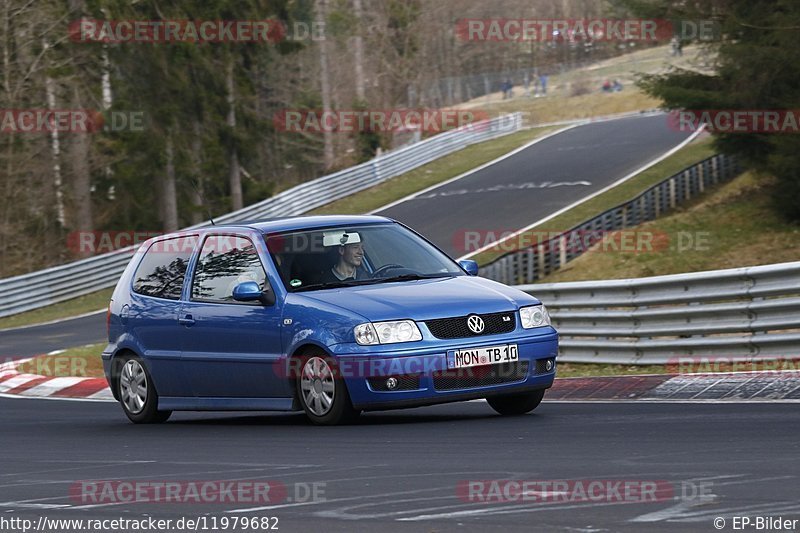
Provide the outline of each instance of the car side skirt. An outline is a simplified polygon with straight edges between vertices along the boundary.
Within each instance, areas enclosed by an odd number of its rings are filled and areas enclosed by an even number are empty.
[[[290,398],[224,398],[212,397],[206,398],[184,397],[159,397],[158,410],[173,411],[298,411],[297,402]]]

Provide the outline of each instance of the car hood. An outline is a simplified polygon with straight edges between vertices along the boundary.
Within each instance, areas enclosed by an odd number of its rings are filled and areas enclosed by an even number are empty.
[[[313,306],[315,301],[345,309],[358,314],[372,321],[403,319],[423,320],[464,315],[512,311],[522,306],[540,304],[537,299],[521,291],[484,278],[463,276],[449,278],[396,282],[298,293],[293,296],[300,296]]]

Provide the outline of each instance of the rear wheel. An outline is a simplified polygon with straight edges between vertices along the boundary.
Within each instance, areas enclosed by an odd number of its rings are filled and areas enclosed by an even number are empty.
[[[354,421],[361,412],[352,407],[351,401],[344,381],[341,376],[337,375],[335,362],[331,358],[321,355],[312,355],[303,359],[300,374],[297,378],[297,391],[300,402],[307,416],[313,423],[321,425],[336,425]]]
[[[142,360],[134,355],[128,355],[122,360],[119,377],[117,381],[119,399],[125,413],[130,420],[135,423],[160,423],[166,421],[171,415],[172,411],[157,411],[158,401],[158,395],[148,372]]]
[[[516,415],[521,415],[533,411],[541,402],[544,396],[545,390],[541,390],[517,394],[500,396],[487,398],[487,401],[492,408],[501,415],[511,416]]]

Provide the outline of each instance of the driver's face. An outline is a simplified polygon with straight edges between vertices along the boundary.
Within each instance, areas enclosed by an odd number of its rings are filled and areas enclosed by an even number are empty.
[[[339,250],[342,256],[342,260],[347,264],[354,267],[360,267],[363,262],[364,253],[362,243],[356,243],[354,244],[349,244],[344,246]]]

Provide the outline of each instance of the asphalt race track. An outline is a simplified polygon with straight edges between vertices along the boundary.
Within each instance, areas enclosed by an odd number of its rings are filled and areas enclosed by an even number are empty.
[[[465,246],[464,231],[479,232],[490,240],[488,232],[499,234],[525,227],[619,180],[678,145],[691,134],[670,129],[666,115],[660,114],[593,123],[572,129],[544,140],[497,163],[463,178],[423,193],[376,213],[407,223],[454,257],[460,257],[476,248]],[[570,228],[552,227],[547,231],[563,231]]]
[[[11,399],[1,399],[3,465],[0,475],[0,518],[102,518],[259,517],[278,516],[280,531],[603,531],[715,531],[711,521],[722,516],[730,525],[733,515],[800,517],[800,470],[796,465],[800,450],[795,429],[800,422],[797,405],[773,403],[728,404],[638,403],[544,403],[534,414],[515,418],[500,418],[482,401],[365,415],[355,427],[313,427],[299,414],[179,414],[160,427],[130,425],[117,404]],[[93,506],[70,494],[76,480],[169,481],[272,480],[286,484],[290,501],[259,506],[248,503],[127,503],[107,499]],[[460,481],[494,479],[541,480],[654,480],[675,488],[657,502],[575,501],[479,503],[459,499],[456,487]],[[296,487],[315,484],[323,498],[307,501]],[[255,507],[261,510],[229,513]]]
[[[38,326],[0,331],[0,357],[4,360],[10,358],[15,359],[37,355],[68,347],[78,346],[106,341],[106,315],[104,310],[90,315]]]
[[[690,134],[670,129],[666,115],[654,115],[593,123],[574,128],[536,144],[498,163],[457,181],[443,185],[378,213],[406,222],[455,257],[465,255],[465,231],[480,232],[482,243],[491,231],[497,234],[518,229],[557,211],[594,192],[607,186],[681,143]],[[101,314],[33,328],[0,332],[0,359],[31,356],[63,348],[105,341],[105,315]],[[553,231],[567,228],[547,228]]]

